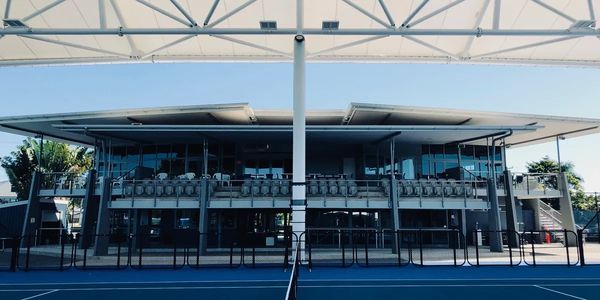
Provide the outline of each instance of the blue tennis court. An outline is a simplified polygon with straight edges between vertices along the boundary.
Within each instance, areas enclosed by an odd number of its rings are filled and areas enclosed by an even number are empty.
[[[298,293],[298,299],[369,299],[376,296],[382,299],[522,299],[600,299],[600,267],[542,267],[538,268],[524,267],[500,267],[464,268],[442,267],[421,268],[417,267],[393,268],[339,268],[301,269]],[[291,273],[276,269],[237,269],[229,270],[127,271],[123,272],[107,271],[83,272],[77,271],[0,274],[0,300],[22,300],[37,299],[44,300],[77,298],[89,300],[102,299],[234,299],[284,299]]]

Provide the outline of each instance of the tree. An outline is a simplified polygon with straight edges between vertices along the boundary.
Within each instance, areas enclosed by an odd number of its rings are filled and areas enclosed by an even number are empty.
[[[11,184],[19,199],[27,199],[31,183],[32,174],[36,170],[45,173],[51,173],[53,172],[82,174],[91,168],[93,153],[84,147],[72,147],[66,144],[50,141],[45,141],[43,145],[43,153],[40,151],[42,148],[39,142],[31,138],[27,138],[15,151],[0,160],[0,164],[5,170]]]
[[[586,194],[583,190],[582,183],[584,182],[583,178],[574,171],[574,164],[570,162],[561,162],[560,171],[566,173],[566,175],[573,207],[582,210],[591,210],[596,208],[596,205],[594,196]],[[559,173],[559,166],[558,162],[549,158],[548,156],[544,156],[541,160],[527,163],[527,168],[529,173]],[[543,183],[554,189],[558,189],[558,183],[555,177]]]

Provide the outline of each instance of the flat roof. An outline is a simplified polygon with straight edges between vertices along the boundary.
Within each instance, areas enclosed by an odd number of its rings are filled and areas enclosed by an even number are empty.
[[[0,117],[0,131],[31,136],[43,135],[48,139],[92,146],[96,139],[109,139],[122,143],[151,143],[189,141],[189,136],[219,140],[242,141],[281,141],[292,140],[292,112],[283,110],[254,110],[246,103],[221,104],[149,108]],[[485,136],[497,135],[511,130],[515,133],[506,139],[507,145],[518,146],[546,142],[561,136],[568,138],[591,134],[600,133],[600,119],[582,118],[499,112],[486,112],[466,110],[360,103],[351,103],[346,110],[310,110],[306,112],[307,142],[329,141],[336,140],[343,143],[373,143],[396,135],[398,142],[415,143],[449,143],[461,141],[472,144],[485,144]]]
[[[166,62],[191,61],[291,61],[294,34],[301,33],[306,36],[307,60],[318,62],[418,62],[600,66],[600,31],[595,19],[600,10],[600,1],[573,0],[512,0],[508,1],[422,0],[403,1],[381,0],[305,0],[301,10],[303,17],[298,18],[296,1],[272,0],[171,1],[129,0],[77,1],[53,0],[22,1],[0,0],[0,15],[7,19],[0,31],[0,65]]]

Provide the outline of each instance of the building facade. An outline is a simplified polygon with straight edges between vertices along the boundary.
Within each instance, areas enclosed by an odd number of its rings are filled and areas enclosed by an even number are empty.
[[[506,169],[506,149],[598,132],[599,120],[364,104],[353,104],[346,110],[308,112],[306,122],[306,181],[297,183],[292,180],[293,158],[291,113],[286,111],[254,111],[246,104],[215,105],[15,117],[0,119],[0,130],[89,146],[95,150],[94,168],[85,174],[35,174],[21,232],[24,236],[42,230],[43,203],[55,198],[65,197],[82,200],[81,233],[86,237],[82,243],[93,243],[98,255],[106,252],[113,236],[131,234],[146,237],[147,247],[169,247],[184,237],[199,237],[205,248],[225,248],[248,233],[263,234],[271,238],[246,241],[261,246],[275,246],[286,242],[284,233],[292,230],[292,189],[301,184],[306,190],[304,226],[309,229],[367,229],[381,232],[405,229],[458,229],[466,236],[473,230],[502,230],[575,229],[565,174],[514,174]],[[443,246],[449,243],[447,236],[431,234],[423,243]]]

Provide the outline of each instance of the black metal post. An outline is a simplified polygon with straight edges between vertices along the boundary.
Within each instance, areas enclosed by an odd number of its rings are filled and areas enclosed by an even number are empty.
[[[578,239],[578,246],[580,265],[585,267],[584,243],[583,245],[583,231],[582,229],[578,229],[577,231]]]

